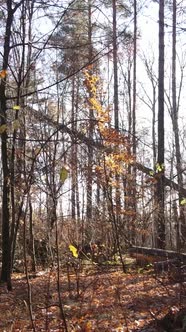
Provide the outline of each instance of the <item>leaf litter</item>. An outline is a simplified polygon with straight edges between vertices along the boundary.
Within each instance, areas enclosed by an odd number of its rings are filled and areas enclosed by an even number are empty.
[[[131,332],[140,331],[146,332],[167,331],[160,328],[159,322],[161,318],[165,317],[172,308],[179,308],[185,306],[186,294],[183,284],[171,284],[165,279],[156,280],[153,275],[144,273],[143,275],[137,273],[125,274],[121,271],[100,273],[100,271],[78,274],[70,273],[70,285],[65,271],[60,271],[60,294],[62,301],[69,332]],[[36,332],[40,332],[44,331],[51,332],[65,331],[63,321],[61,318],[58,294],[57,281],[57,272],[53,271],[38,275],[36,278],[30,278],[32,309],[34,326]],[[15,273],[13,276],[13,292],[7,292],[5,285],[0,285],[0,332],[29,332],[33,331],[29,315],[28,294],[28,288],[27,281],[24,275]]]

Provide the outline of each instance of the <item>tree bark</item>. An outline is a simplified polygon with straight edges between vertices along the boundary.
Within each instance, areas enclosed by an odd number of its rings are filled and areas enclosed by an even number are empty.
[[[72,178],[71,183],[71,211],[72,219],[75,219],[76,215],[75,209],[76,201],[76,171],[75,171],[77,167],[77,161],[75,153],[76,153],[76,148],[75,144],[73,144],[71,152],[71,163],[72,167],[71,174]],[[71,122],[72,130],[76,129],[75,128],[75,107],[74,103],[75,99],[75,77],[73,77],[72,80],[72,92],[71,117]]]
[[[6,93],[5,95],[6,87],[6,75],[5,78],[1,79],[0,88],[0,114],[1,126],[5,125],[5,129],[1,135],[1,153],[2,159],[3,181],[3,191],[2,214],[2,260],[1,281],[7,282],[7,286],[10,291],[12,289],[11,282],[11,256],[10,231],[10,213],[9,208],[10,178],[10,172],[8,162],[8,138],[6,128],[7,123],[6,104]],[[2,69],[7,72],[9,58],[10,48],[11,26],[12,26],[13,16],[14,12],[12,8],[12,0],[7,0],[7,17],[5,34],[4,47],[3,61],[3,65]]]
[[[117,35],[117,25],[116,21],[117,17],[116,4],[116,0],[112,0],[113,18],[113,59],[114,77],[114,111],[115,129],[118,130],[119,128],[119,108],[118,89],[118,58]]]
[[[179,127],[178,120],[178,107],[177,103],[176,82],[176,35],[177,13],[177,1],[173,0],[172,7],[172,113],[171,111],[174,136],[175,143],[176,163],[177,177],[178,185],[183,188],[183,179],[181,162],[182,162],[180,147]],[[184,208],[181,204],[181,200],[182,201],[184,197],[183,197],[180,192],[178,195],[179,199],[179,218],[181,229],[178,226],[178,232],[182,231],[181,232],[182,237],[181,241],[178,241],[179,246],[181,243],[184,245],[186,240],[186,229],[184,212]],[[179,247],[176,249],[180,250],[180,248]]]
[[[87,185],[87,196],[86,215],[87,219],[92,219],[92,173],[93,153],[93,149],[91,145],[89,145],[88,148],[88,156]],[[88,0],[88,32],[89,52],[89,62],[91,63],[92,58],[93,54],[92,43],[92,5],[91,0]],[[93,139],[93,109],[90,105],[89,108],[89,131],[88,136],[89,134],[89,139]],[[92,92],[90,90],[89,94],[89,98],[93,97],[92,96]]]
[[[134,22],[133,51],[133,96],[132,117],[132,153],[134,158],[136,158],[136,71],[137,51],[137,5],[136,0],[134,0]],[[135,225],[136,219],[137,206],[136,191],[136,167],[135,164],[132,168],[132,200],[133,198],[132,205],[132,209],[134,213],[134,216],[132,220],[132,242],[135,243],[136,237]]]
[[[157,247],[162,249],[165,248],[165,219],[164,210],[165,206],[164,199],[165,201],[164,192],[164,171],[165,173],[164,164],[164,0],[160,0],[159,5],[159,67],[158,102],[158,151],[157,166],[159,175],[157,183],[156,198],[157,196]]]
[[[33,223],[33,211],[31,198],[29,197],[28,199],[29,203],[28,201],[29,207],[29,227],[30,239],[31,255],[32,272],[36,272],[36,263],[35,246],[34,236]]]

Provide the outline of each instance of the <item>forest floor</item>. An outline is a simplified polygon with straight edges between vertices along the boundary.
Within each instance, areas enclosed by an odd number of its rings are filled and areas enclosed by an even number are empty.
[[[181,331],[185,331],[184,324],[186,325],[186,312],[184,315],[184,323],[173,330],[170,315],[170,310],[177,312],[180,308],[186,306],[186,294],[185,283],[173,283],[165,277],[156,279],[152,273],[143,271],[131,271],[130,273],[124,274],[121,269],[114,271],[104,270],[90,267],[86,269],[78,275],[71,270],[70,281],[68,278],[67,271],[60,271],[60,292],[58,290],[58,273],[54,270],[43,273],[38,273],[36,277],[31,276],[28,282],[24,274],[14,273],[12,277],[13,290],[7,293],[6,285],[0,285],[0,331],[5,332],[29,332],[33,331],[37,332],[41,331],[54,332],[65,331],[63,321],[61,318],[58,293],[60,293],[68,329],[68,332],[116,332],[130,332]],[[32,314],[29,313],[28,296],[29,292],[32,305]],[[160,320],[166,315],[167,322]],[[33,326],[31,323],[31,314],[33,321]]]

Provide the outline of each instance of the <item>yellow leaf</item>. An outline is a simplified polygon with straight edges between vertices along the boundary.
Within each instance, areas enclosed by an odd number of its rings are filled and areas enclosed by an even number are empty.
[[[92,330],[92,323],[93,322],[90,321],[86,322],[86,323],[84,327],[84,331],[87,332],[91,332]]]
[[[14,105],[13,108],[13,110],[20,110],[20,106],[18,105]]]
[[[5,124],[4,124],[0,126],[0,134],[4,133],[7,129],[7,125]]]
[[[69,245],[69,249],[72,253],[73,256],[77,258],[78,258],[78,253],[77,248],[72,245]]]
[[[60,179],[62,183],[64,183],[68,176],[68,170],[63,166],[60,171]]]
[[[160,164],[158,163],[157,162],[156,167],[157,172],[162,172],[164,169],[164,164]]]
[[[6,77],[7,73],[7,71],[5,70],[1,70],[0,73],[0,78],[4,79]]]
[[[180,205],[186,205],[186,198],[183,198],[180,203]]]

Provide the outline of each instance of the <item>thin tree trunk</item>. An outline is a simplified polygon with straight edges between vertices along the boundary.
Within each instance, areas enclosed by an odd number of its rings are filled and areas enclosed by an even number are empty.
[[[72,170],[71,177],[72,175],[71,186],[71,211],[72,219],[75,219],[76,215],[75,209],[76,203],[76,173],[77,161],[75,158],[75,154],[76,146],[77,145],[73,144],[71,152],[71,160]],[[75,129],[75,116],[74,111],[75,107],[74,103],[75,99],[75,77],[73,77],[72,80],[72,95],[71,114],[71,127],[74,132]]]
[[[21,195],[19,191],[17,193],[15,190],[16,187],[19,186],[22,181],[21,178],[23,170],[23,161],[21,157],[16,156],[16,151],[17,145],[16,138],[17,140],[18,129],[14,127],[13,134],[12,149],[11,154],[10,173],[11,191],[10,189],[11,195],[11,206],[12,216],[11,233],[10,240],[11,250],[11,254],[12,260],[13,258],[12,252],[13,250],[13,241],[17,223],[16,218],[19,212],[19,203],[21,199]],[[16,60],[20,62],[19,65],[18,77],[17,92],[16,105],[21,106],[19,105],[24,103],[20,101],[21,90],[21,86],[23,82],[24,73],[25,51],[25,40],[26,36],[25,29],[25,25],[26,9],[23,1],[21,11],[22,26],[21,24],[22,42],[23,40],[22,52],[19,59]],[[15,115],[14,121],[18,121],[19,117],[19,110],[16,110]],[[20,150],[24,146],[24,141],[18,142]],[[21,135],[22,128],[20,128],[20,137]],[[11,265],[13,266],[13,259]],[[14,179],[16,175],[16,180]],[[24,134],[23,137],[24,139]]]
[[[133,148],[133,155],[136,156],[136,69],[137,51],[137,7],[136,0],[134,0],[134,39],[133,46],[134,44],[133,57],[133,105],[132,114],[133,126],[132,130]],[[134,168],[134,174],[136,178],[136,171]]]
[[[31,199],[29,197],[28,201],[29,199],[29,225],[30,239],[31,255],[32,272],[36,272],[36,264],[35,247],[34,239],[33,222],[33,211]]]
[[[33,331],[36,332],[33,315],[33,309],[32,296],[32,292],[29,278],[28,269],[27,254],[26,233],[26,216],[28,208],[28,196],[27,198],[25,212],[24,218],[23,233],[23,241],[24,239],[23,246],[24,264],[25,269],[25,273],[27,282],[28,302],[28,309],[30,318]]]
[[[25,116],[23,113],[23,118],[24,126],[19,129],[19,139],[16,143],[17,134],[17,130],[15,128],[13,134],[13,139],[11,159],[11,204],[12,214],[11,235],[10,239],[11,245],[11,263],[13,268],[17,235],[19,227],[20,218],[22,214],[23,205],[24,199],[21,195],[20,191],[15,192],[15,188],[21,184],[22,180],[22,174],[24,174],[24,178],[25,184],[27,175],[26,172],[26,144],[24,140],[26,136],[25,125]],[[23,40],[22,52],[20,62],[18,78],[17,97],[16,105],[23,107],[25,103],[23,99],[20,99],[20,96],[23,90],[22,90],[21,86],[23,86],[24,91],[28,91],[30,80],[30,64],[31,62],[32,46],[29,42],[26,58],[25,57],[26,28],[25,18],[26,16],[26,11],[28,11],[28,40],[31,41],[32,37],[32,21],[34,6],[34,0],[31,4],[22,2],[22,42]],[[24,157],[19,157],[16,153],[16,145],[18,148],[18,150],[24,151]],[[19,110],[17,110],[15,116],[15,120],[18,120],[19,114]],[[26,69],[27,69],[25,74],[25,61],[26,63]],[[16,173],[16,182],[15,179],[15,171]],[[14,42],[16,43],[16,39]]]
[[[129,143],[130,143],[127,149],[129,156],[131,153],[131,146],[130,146],[132,142],[131,143],[132,125],[132,79],[131,70],[132,66],[130,58],[129,58],[127,74],[127,83],[128,103],[128,125],[129,139]],[[129,164],[127,173],[128,175],[123,183],[124,187],[124,192],[125,198],[124,196],[125,206],[125,210],[130,209],[130,203],[129,199],[132,197],[131,180],[132,168]],[[128,218],[127,223],[127,228],[128,238],[130,241],[130,242],[134,244],[135,238],[134,240],[133,233],[131,230],[131,218]]]
[[[80,219],[80,198],[79,191],[78,170],[78,146],[76,143],[75,148],[75,154],[74,158],[76,161],[75,173],[76,179],[75,188],[76,200],[76,204],[77,218]],[[75,130],[77,130],[78,113],[79,107],[79,78],[77,78],[76,93],[75,110]]]
[[[113,36],[113,41],[112,39],[113,47],[113,59],[114,89],[114,103],[113,101],[114,107],[114,124],[115,130],[119,131],[119,107],[118,86],[118,56],[117,35],[117,15],[116,0],[112,0],[112,4],[113,18],[112,26],[113,32],[112,30]],[[116,201],[116,223],[119,223],[120,221],[121,200],[120,187],[120,175],[116,173],[115,177],[116,181],[115,199]]]
[[[177,1],[173,0],[172,8],[173,12],[172,21],[172,119],[174,136],[175,142],[176,164],[177,175],[178,185],[183,188],[183,179],[181,163],[182,162],[181,158],[180,143],[179,133],[178,114],[177,96],[176,91],[176,35],[177,13]],[[180,214],[179,218],[181,225],[182,241],[178,241],[176,242],[178,243],[177,250],[180,250],[180,246],[181,242],[184,246],[186,239],[186,229],[184,212],[184,208],[181,204],[182,199],[183,201],[183,197],[180,192],[178,196],[179,198],[179,208]],[[180,231],[178,227],[178,232]]]
[[[136,155],[136,70],[137,50],[137,5],[136,0],[134,0],[134,39],[133,46],[134,44],[133,55],[133,97],[132,118],[132,150],[133,156],[135,159]],[[132,220],[132,242],[134,243],[136,239],[135,238],[135,225],[137,208],[136,189],[136,169],[135,164],[132,169],[132,200],[133,198],[132,205],[132,209],[134,213],[134,217]]]
[[[92,219],[92,171],[93,153],[93,149],[91,145],[89,145],[88,148],[88,161],[87,190],[87,198],[86,215],[87,219]],[[91,0],[88,0],[88,22],[89,20],[88,27],[88,31],[89,51],[89,62],[91,62],[93,53],[92,46],[92,7]],[[93,135],[93,109],[90,105],[89,108],[89,138],[92,139]],[[90,90],[89,94],[89,98],[93,97],[92,96],[92,92]]]
[[[157,247],[162,249],[165,248],[165,216],[164,212],[165,204],[164,199],[165,201],[164,192],[164,134],[164,0],[160,0],[159,5],[159,73],[158,96],[158,149],[157,170],[159,175],[158,177],[156,194],[157,200]]]
[[[116,0],[113,0],[112,2],[113,14],[113,57],[114,83],[114,111],[115,129],[118,130],[119,128],[119,109],[118,90],[118,59],[117,36],[117,25],[116,21],[117,17],[116,6]]]

